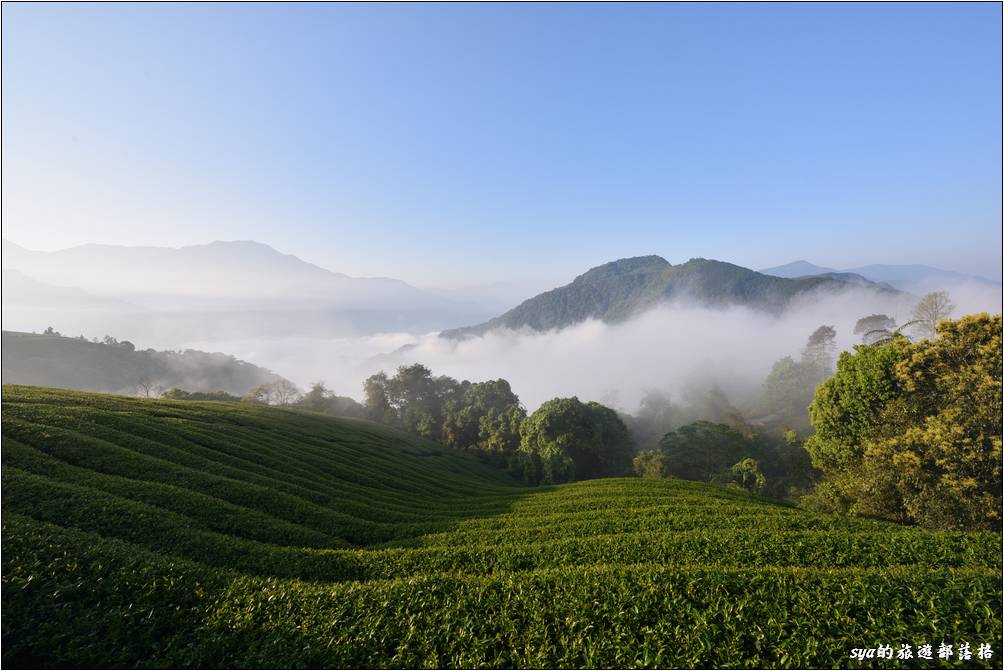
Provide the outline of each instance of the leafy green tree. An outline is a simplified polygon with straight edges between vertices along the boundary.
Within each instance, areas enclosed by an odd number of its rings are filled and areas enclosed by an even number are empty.
[[[382,372],[371,376],[364,382],[365,406],[368,417],[429,439],[446,443],[454,447],[476,447],[480,438],[480,413],[475,409],[463,413],[465,395],[473,385],[467,381],[460,382],[448,376],[434,377],[427,367],[417,363],[399,367],[392,378]],[[507,391],[509,384],[501,380]]]
[[[896,341],[880,346],[854,346],[854,353],[844,352],[839,358],[836,374],[819,387],[809,410],[812,425],[815,431],[805,444],[815,466],[825,474],[839,472],[862,457],[864,444],[881,426],[888,405],[898,397],[901,385],[895,375],[895,366],[904,355],[905,341]]]
[[[982,314],[937,323],[937,338],[911,343],[902,338],[880,347],[857,346],[855,354],[842,355],[836,375],[821,387],[811,409],[816,433],[807,444],[814,463],[826,477],[821,492],[809,500],[815,505],[940,528],[999,529],[1001,524],[1001,359],[1001,317]]]
[[[658,478],[667,477],[665,456],[660,450],[646,450],[638,453],[633,460],[633,468],[635,473],[639,476],[645,478]]]
[[[312,384],[310,388],[300,399],[297,404],[300,407],[317,412],[329,412],[332,407],[334,399],[334,393],[327,389],[323,381],[319,381]]]
[[[429,368],[417,363],[409,366],[398,367],[396,374],[383,382],[383,390],[385,398],[396,416],[396,423],[406,431],[437,441],[442,440],[444,406],[461,392],[462,384],[444,375],[434,379]]]
[[[513,454],[519,449],[520,441],[520,428],[527,415],[525,409],[520,405],[514,405],[502,410],[491,409],[479,419],[479,437],[477,448],[481,454],[486,455],[491,460],[497,463],[503,463],[506,458]]]
[[[202,392],[191,392],[175,387],[163,392],[161,398],[172,400],[211,401],[236,402],[241,401],[240,397],[230,394],[224,391]]]
[[[660,443],[660,448],[665,457],[665,469],[667,474],[682,479],[709,482],[716,476],[729,471],[732,465],[746,457],[757,455],[757,445],[744,434],[727,425],[702,420],[681,427],[665,435]]]
[[[367,418],[375,421],[394,426],[399,425],[397,414],[390,404],[388,396],[388,376],[382,371],[367,378],[364,384],[364,403]]]
[[[445,405],[442,435],[446,445],[459,449],[473,450],[500,464],[519,447],[519,428],[526,414],[518,398],[506,380],[499,379],[480,383],[462,383]]]
[[[754,493],[760,494],[764,492],[767,486],[767,481],[756,460],[751,458],[745,458],[732,466],[730,470],[731,479],[731,483],[738,487]]]
[[[594,402],[582,403],[577,397],[553,399],[545,403],[524,421],[521,427],[520,453],[535,455],[539,468],[529,480],[548,483],[626,474],[631,466],[633,447],[628,430],[614,410]]]

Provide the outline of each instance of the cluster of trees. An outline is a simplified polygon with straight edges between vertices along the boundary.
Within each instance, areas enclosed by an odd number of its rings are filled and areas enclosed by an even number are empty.
[[[900,325],[889,315],[875,314],[859,319],[854,329],[863,344],[836,360],[836,330],[824,324],[811,333],[799,358],[787,357],[777,362],[766,379],[762,398],[750,405],[769,414],[756,420],[746,420],[718,388],[705,393],[698,415],[707,419],[693,421],[694,409],[671,405],[667,395],[647,395],[637,416],[624,419],[640,439],[633,469],[641,477],[674,477],[730,485],[776,497],[799,497],[815,509],[860,513],[935,527],[1000,528],[1000,317],[968,317],[958,322],[945,321],[955,308],[945,291],[925,295],[913,309],[910,321]]]
[[[649,477],[674,477],[741,486],[767,495],[787,496],[792,488],[807,488],[812,470],[808,455],[792,434],[780,442],[754,433],[717,387],[700,395],[700,411],[730,423],[698,421],[676,427],[673,423],[698,411],[693,407],[675,408],[666,393],[650,390],[642,400],[637,416],[623,415],[602,404],[571,398],[556,398],[544,403],[529,416],[505,379],[474,383],[436,375],[423,365],[401,366],[392,377],[380,372],[365,381],[367,417],[455,448],[469,451],[496,465],[508,467],[513,474],[532,484],[549,484],[596,477],[628,475],[634,472]]]
[[[584,403],[576,398],[558,398],[545,403],[530,416],[504,378],[482,382],[459,381],[447,376],[434,377],[429,369],[420,364],[399,367],[393,377],[382,372],[369,377],[364,384],[366,413],[370,418],[458,449],[474,453],[493,464],[506,467],[528,482],[536,484],[566,482],[571,480],[629,473],[633,447],[627,427],[614,410],[594,402]]]
[[[809,411],[815,432],[805,444],[815,465],[822,473],[822,480],[805,502],[823,510],[851,512],[938,528],[1001,528],[1001,492],[1002,374],[1001,317],[983,314],[936,322],[935,337],[913,342],[901,335],[878,344],[856,346],[854,352],[841,354],[835,375],[820,386]]]
[[[283,377],[269,382],[258,384],[239,399],[243,402],[265,405],[288,406],[294,405],[299,400],[301,395],[297,386]]]
[[[279,378],[271,382],[257,385],[249,392],[241,397],[224,391],[202,392],[191,392],[175,387],[160,394],[161,398],[174,400],[241,402],[303,409],[337,416],[366,417],[367,413],[364,407],[352,398],[339,396],[327,388],[323,381],[313,383],[307,392],[301,393],[295,384],[283,378]]]
[[[371,376],[364,383],[365,407],[369,418],[447,445],[454,448],[474,452],[499,465],[505,465],[520,445],[520,429],[527,413],[505,379],[474,383],[443,376],[434,377],[428,368],[418,363],[398,368],[395,375],[389,377],[384,371]]]
[[[884,344],[896,338],[907,337],[904,331],[910,330],[917,338],[934,339],[937,335],[936,327],[939,322],[950,317],[955,307],[946,291],[930,292],[922,297],[913,308],[910,321],[898,326],[892,317],[882,314],[873,314],[858,320],[854,329],[854,333],[861,336],[863,344]]]
[[[811,485],[813,472],[808,454],[799,442],[795,432],[788,432],[782,441],[774,440],[769,434],[745,433],[725,424],[701,420],[680,427],[666,434],[659,443],[658,449],[639,452],[633,462],[635,473],[642,477],[670,477],[739,487],[756,493],[784,499],[794,491],[802,491]]]
[[[832,325],[822,325],[809,336],[800,358],[785,357],[775,363],[767,377],[764,386],[764,400],[767,410],[776,417],[775,422],[804,433],[809,430],[807,409],[819,384],[833,373],[836,351],[836,331]]]
[[[800,358],[785,357],[774,364],[764,383],[763,403],[765,411],[771,415],[770,423],[805,435],[813,431],[807,411],[815,396],[817,387],[834,374],[836,359],[836,329],[831,325],[822,325],[809,336]],[[859,318],[852,332],[861,338],[862,345],[880,345],[902,338],[933,339],[936,335],[936,324],[950,316],[954,306],[946,292],[932,292],[922,297],[914,307],[909,321],[898,326],[894,318],[884,314],[874,314]]]
[[[242,398],[221,390],[209,392],[191,392],[175,387],[161,393],[161,398],[169,400],[211,401],[238,402]]]

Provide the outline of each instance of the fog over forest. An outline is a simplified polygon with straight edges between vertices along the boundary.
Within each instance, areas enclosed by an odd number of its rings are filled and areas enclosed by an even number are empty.
[[[245,360],[264,365],[303,386],[321,379],[338,393],[360,399],[363,379],[380,370],[391,373],[397,366],[420,362],[437,374],[475,381],[505,377],[530,412],[547,399],[562,395],[600,401],[631,413],[647,389],[662,389],[681,399],[717,384],[735,403],[759,392],[772,363],[785,356],[798,357],[809,335],[822,324],[836,327],[838,350],[848,350],[862,338],[852,332],[857,319],[875,313],[889,314],[899,325],[908,321],[917,298],[906,294],[884,299],[871,292],[851,290],[839,294],[817,293],[801,298],[780,317],[745,308],[710,309],[682,301],[667,303],[626,322],[610,325],[593,319],[556,332],[498,331],[460,341],[446,340],[433,333],[418,337],[404,333],[387,333],[356,338],[251,338],[183,343],[190,348],[225,351]],[[973,285],[958,285],[950,292],[955,316],[980,311],[1000,311],[1001,288]]]
[[[39,332],[51,326],[64,336],[113,337],[144,349],[220,352],[268,369],[304,388],[321,379],[338,394],[361,400],[363,381],[372,374],[419,362],[436,374],[474,381],[505,378],[529,410],[555,396],[576,396],[633,412],[646,390],[662,390],[679,402],[717,385],[738,406],[754,402],[773,363],[785,356],[799,357],[809,335],[822,324],[836,328],[836,347],[845,351],[861,339],[853,330],[858,318],[885,313],[901,325],[907,322],[917,301],[926,291],[947,290],[955,307],[951,316],[1001,309],[1001,284],[956,274],[948,279],[926,266],[892,267],[929,272],[926,281],[898,291],[860,277],[796,291],[791,301],[770,289],[780,282],[789,288],[804,280],[776,278],[727,263],[699,259],[673,265],[658,256],[623,259],[586,271],[567,286],[536,296],[535,316],[551,317],[570,307],[572,311],[549,323],[572,324],[553,331],[493,330],[461,339],[440,337],[440,331],[474,325],[501,314],[499,288],[476,276],[464,278],[469,288],[449,298],[388,278],[353,278],[312,265],[259,242],[218,242],[174,249],[86,245],[53,252],[31,251],[5,240],[3,246],[3,309],[5,330]],[[632,293],[651,278],[694,276],[707,269],[705,292],[699,301],[684,282]],[[734,304],[762,298],[761,307],[707,307]],[[582,317],[607,313],[608,322]],[[736,285],[746,290],[729,294]]]

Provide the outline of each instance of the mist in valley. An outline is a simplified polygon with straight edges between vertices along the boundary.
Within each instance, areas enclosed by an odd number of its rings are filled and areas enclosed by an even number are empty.
[[[766,375],[777,360],[788,355],[798,359],[810,334],[822,324],[835,327],[837,351],[849,350],[863,338],[853,332],[857,319],[873,314],[886,314],[901,324],[908,322],[917,297],[905,294],[883,297],[868,291],[849,290],[839,293],[815,293],[801,297],[779,317],[743,307],[710,309],[686,300],[673,300],[619,325],[589,320],[565,329],[544,332],[500,330],[462,340],[445,339],[434,332],[420,336],[391,332],[352,338],[258,337],[184,342],[185,347],[222,350],[272,369],[303,387],[322,379],[339,394],[361,399],[364,378],[381,370],[391,374],[398,366],[421,362],[436,374],[474,381],[505,378],[530,412],[549,398],[568,396],[597,401],[633,413],[647,390],[666,391],[674,401],[687,402],[718,386],[737,405],[752,410],[758,403]],[[971,285],[954,289],[950,294],[955,305],[954,316],[981,311],[1000,311],[1001,288]]]
[[[421,362],[436,374],[473,381],[506,378],[529,412],[551,398],[575,396],[633,413],[646,393],[655,390],[668,395],[674,404],[689,404],[698,410],[709,390],[717,389],[748,416],[767,413],[762,402],[763,383],[773,364],[784,356],[799,358],[809,335],[821,325],[834,326],[836,350],[848,350],[862,338],[853,328],[860,317],[883,313],[902,326],[923,293],[944,288],[950,293],[955,317],[979,311],[1000,312],[1001,286],[981,279],[918,283],[900,292],[847,283],[838,291],[823,288],[799,292],[779,315],[746,307],[710,307],[683,294],[623,322],[609,323],[593,318],[551,331],[495,329],[463,340],[439,336],[441,331],[483,321],[518,303],[518,283],[484,283],[476,276],[448,291],[422,289],[388,278],[353,278],[315,266],[262,244],[246,242],[218,243],[173,249],[86,245],[57,252],[34,252],[4,241],[3,325],[6,331],[40,332],[50,326],[65,336],[128,341],[139,350],[193,350],[230,355],[294,382],[302,390],[321,380],[339,395],[362,400],[364,379],[382,370],[391,375],[398,366]],[[119,375],[115,382],[81,387],[125,392],[136,382]],[[170,381],[196,379],[179,368]],[[64,369],[74,381],[88,377]],[[207,392],[217,377],[206,378]],[[58,367],[49,368],[58,384]],[[248,391],[227,386],[232,394]]]

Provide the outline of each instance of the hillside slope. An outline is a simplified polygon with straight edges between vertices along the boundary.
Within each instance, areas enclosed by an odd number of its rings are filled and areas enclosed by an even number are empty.
[[[810,514],[726,489],[669,480],[611,479],[547,488],[526,489],[469,457],[368,422],[246,405],[157,401],[9,386],[3,389],[3,666],[344,667],[420,667],[847,666],[850,648],[946,641],[1000,644],[1001,542],[997,533],[935,533],[883,523]],[[993,665],[975,658],[966,665]]]
[[[7,384],[22,384],[57,387],[77,390],[135,394],[140,384],[166,389],[177,387],[193,391],[222,391],[241,396],[258,385],[275,381],[280,377],[266,369],[221,353],[212,353],[190,350],[180,352],[147,350],[138,350],[129,342],[109,344],[62,336],[2,331],[2,383]]]
[[[678,298],[687,299],[706,307],[743,306],[774,314],[782,312],[796,296],[815,291],[842,291],[852,288],[892,295],[896,292],[870,284],[850,283],[838,277],[781,278],[763,274],[733,264],[707,259],[692,259],[682,264],[672,265],[659,256],[645,256],[617,260],[591,269],[567,285],[539,294],[500,316],[478,325],[444,331],[442,335],[450,339],[483,334],[498,328],[543,330],[560,329],[591,318],[613,323],[624,321],[663,302]]]

